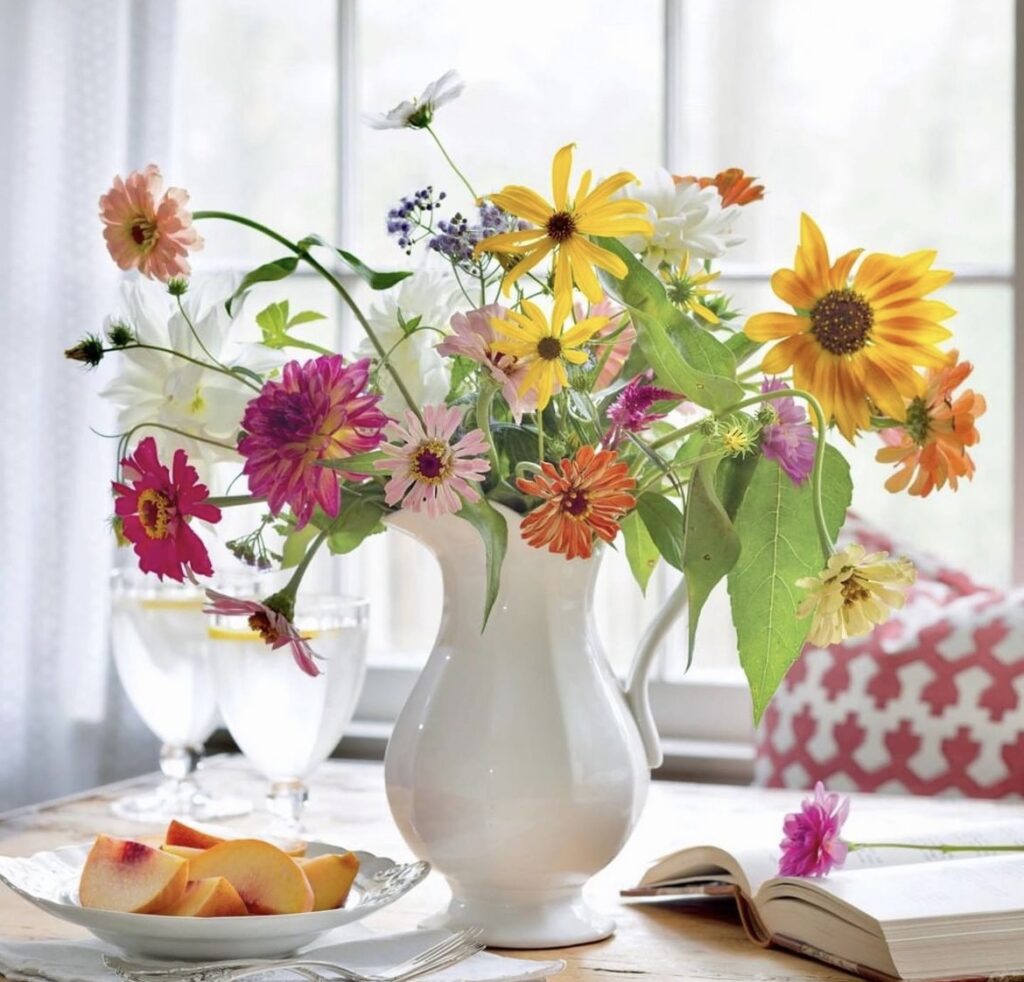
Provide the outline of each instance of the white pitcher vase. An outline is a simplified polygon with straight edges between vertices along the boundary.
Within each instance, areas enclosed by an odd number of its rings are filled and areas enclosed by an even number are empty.
[[[641,641],[626,688],[616,680],[598,644],[592,610],[593,590],[601,556],[575,561],[528,546],[519,535],[520,516],[502,507],[508,523],[508,544],[499,593],[486,627],[481,633],[485,591],[485,552],[478,532],[455,515],[432,519],[403,510],[388,518],[388,524],[427,546],[440,562],[444,593],[442,620],[432,653],[396,723],[386,754],[386,788],[392,815],[411,850],[445,876],[453,894],[449,907],[428,921],[430,927],[482,927],[484,943],[499,947],[528,948],[564,946],[600,940],[614,932],[614,921],[589,907],[581,895],[587,880],[617,856],[638,820],[650,782],[649,770],[661,762],[661,752],[647,697],[646,676],[659,641],[684,608],[684,590],[676,589]]]

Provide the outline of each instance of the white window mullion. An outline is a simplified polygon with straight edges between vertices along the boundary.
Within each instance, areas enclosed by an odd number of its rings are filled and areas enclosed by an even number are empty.
[[[1015,183],[1014,226],[1014,264],[1012,273],[1014,326],[1014,404],[1013,441],[1014,454],[1013,574],[1015,582],[1024,581],[1024,451],[1024,363],[1024,260],[1024,156],[1024,99],[1021,94],[1024,83],[1024,0],[1017,0],[1015,7],[1014,125]]]

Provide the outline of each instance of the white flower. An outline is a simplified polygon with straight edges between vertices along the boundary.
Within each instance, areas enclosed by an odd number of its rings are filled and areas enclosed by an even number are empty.
[[[654,229],[653,236],[635,235],[623,237],[623,243],[631,250],[641,255],[645,265],[654,271],[662,263],[677,267],[686,253],[699,260],[719,258],[730,248],[742,242],[742,238],[732,233],[732,226],[740,211],[740,206],[732,205],[723,209],[716,187],[700,188],[696,182],[675,183],[667,170],[659,169],[652,180],[625,188],[622,195],[647,204],[647,217]]]
[[[457,289],[450,276],[442,272],[422,269],[382,296],[382,304],[370,310],[367,319],[388,355],[388,361],[396,370],[417,406],[443,403],[450,389],[450,374],[447,362],[434,348],[443,334],[447,334],[449,321],[456,308]],[[382,394],[381,409],[392,418],[403,418],[407,405],[390,372],[381,365],[376,376]],[[367,338],[359,345],[358,356],[379,360],[375,349]]]
[[[423,128],[430,125],[435,112],[439,107],[452,101],[460,95],[464,88],[464,83],[455,70],[450,70],[438,79],[427,85],[419,99],[414,98],[410,101],[403,101],[387,113],[368,115],[364,118],[370,126],[377,129],[404,128]]]
[[[122,434],[142,424],[153,423],[234,447],[246,404],[257,394],[243,382],[179,357],[146,349],[129,348],[113,356],[119,360],[117,377],[100,393],[119,407],[118,428]],[[182,304],[203,343],[199,344],[174,301],[160,284],[141,279],[123,285],[120,312],[107,319],[107,325],[126,324],[140,342],[171,349],[203,362],[212,358],[229,367],[241,366],[261,373],[280,363],[280,356],[254,345],[241,345],[228,340],[241,312],[239,304],[233,307],[234,316],[228,316],[223,303],[235,287],[221,276],[197,285],[195,279]],[[146,426],[133,436],[132,445],[149,435],[155,438],[163,461],[167,461],[177,448],[185,449],[193,461],[212,463],[239,459],[234,451],[189,438],[156,426]]]

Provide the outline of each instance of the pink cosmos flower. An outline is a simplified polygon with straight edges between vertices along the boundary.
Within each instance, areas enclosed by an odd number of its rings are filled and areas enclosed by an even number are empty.
[[[151,163],[144,170],[132,172],[124,179],[116,176],[112,187],[99,201],[108,251],[121,270],[136,268],[145,276],[166,282],[175,276],[187,276],[191,270],[186,257],[190,251],[199,251],[203,246],[203,240],[192,224],[191,213],[185,208],[190,196],[181,188],[170,188],[160,197],[163,181],[159,169]]]
[[[295,360],[285,365],[280,380],[266,381],[260,394],[248,403],[242,422],[245,433],[237,448],[245,460],[243,471],[247,476],[252,494],[266,497],[271,511],[277,515],[287,504],[295,514],[298,530],[307,525],[317,504],[332,518],[340,514],[341,494],[339,472],[319,465],[321,461],[343,460],[347,456],[374,451],[383,438],[382,431],[389,420],[377,406],[381,396],[366,393],[371,361],[364,359],[345,365],[341,355],[324,355],[302,364]]]
[[[594,390],[599,391],[611,385],[619,375],[628,358],[636,338],[636,331],[624,309],[605,296],[597,303],[587,307],[577,301],[575,305],[575,316],[577,321],[592,317],[607,317],[609,322],[594,336],[596,340],[617,330],[625,325],[595,381]]]
[[[615,446],[621,441],[624,431],[637,433],[647,428],[654,422],[663,418],[665,414],[650,412],[651,407],[659,401],[678,400],[683,397],[671,391],[649,384],[653,380],[654,374],[653,370],[649,369],[643,373],[634,377],[620,392],[618,396],[609,408],[607,414],[613,425],[611,429],[604,439],[604,444],[610,448]]]
[[[436,346],[438,352],[445,356],[462,355],[486,367],[494,379],[502,385],[502,394],[508,404],[516,423],[520,422],[524,413],[535,411],[537,402],[536,390],[530,389],[524,394],[518,392],[529,367],[514,356],[494,351],[491,345],[498,338],[490,323],[491,318],[507,319],[507,309],[498,304],[490,304],[477,309],[453,315],[450,323],[455,333],[447,337]]]
[[[820,780],[814,787],[814,796],[803,801],[800,812],[788,814],[783,822],[784,839],[780,842],[782,853],[778,875],[804,877],[820,877],[841,866],[847,857],[848,845],[839,836],[849,811],[850,803],[848,798],[834,792],[827,792]]]
[[[813,468],[816,450],[816,442],[812,428],[803,409],[797,406],[793,397],[785,397],[766,404],[772,407],[777,415],[777,422],[764,426],[762,433],[762,450],[766,458],[776,461],[795,484],[800,485],[808,476]],[[762,393],[780,390],[787,387],[780,379],[766,379],[761,386]]]
[[[121,461],[124,477],[129,483],[111,482],[116,496],[115,513],[121,520],[121,534],[133,544],[142,571],[182,582],[186,573],[191,579],[194,572],[209,577],[213,572],[207,549],[188,523],[192,516],[215,524],[222,518],[220,509],[206,502],[209,494],[207,487],[199,483],[197,471],[189,464],[185,451],[180,449],[175,452],[171,471],[159,462],[155,438],[147,437],[138,446],[134,454]]]
[[[321,672],[314,660],[316,656],[305,639],[285,615],[258,601],[236,599],[213,590],[207,590],[207,595],[212,605],[203,609],[205,613],[247,617],[249,627],[261,637],[273,650],[289,644],[294,661],[302,671],[311,676],[318,676]]]
[[[376,467],[393,475],[385,486],[385,500],[390,506],[402,501],[402,506],[414,511],[425,510],[430,517],[459,511],[462,506],[460,496],[470,503],[480,500],[479,492],[468,482],[480,482],[491,467],[485,456],[488,450],[487,440],[480,428],[473,430],[452,445],[451,439],[461,420],[459,408],[429,405],[423,409],[424,423],[411,412],[406,413],[405,427],[392,422],[387,431],[389,438],[402,442],[383,444],[385,459],[377,462]]]

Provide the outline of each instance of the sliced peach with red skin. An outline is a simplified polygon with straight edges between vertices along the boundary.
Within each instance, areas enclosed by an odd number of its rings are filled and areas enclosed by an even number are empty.
[[[91,848],[82,871],[79,889],[80,902],[83,907],[133,913],[152,913],[176,903],[185,892],[189,871],[188,863],[183,859],[139,842],[99,834]]]
[[[344,905],[359,869],[359,860],[352,852],[330,853],[307,859],[298,860],[299,866],[309,882],[314,894],[313,911],[333,910]]]
[[[186,860],[191,859],[201,854],[204,850],[199,848],[175,845],[164,844],[160,846],[161,850],[170,854]]]
[[[227,841],[224,837],[215,835],[172,819],[167,828],[164,838],[164,844],[169,845],[203,849],[215,846]]]
[[[228,880],[222,877],[189,881],[182,897],[168,908],[159,911],[160,914],[174,916],[208,917],[243,916],[248,913],[246,906],[235,889]]]
[[[282,850],[265,841],[256,839],[236,839],[211,847],[188,861],[189,875],[195,880],[221,876],[228,880],[238,893],[251,914],[280,914],[308,912],[313,909],[314,891],[297,863]]]

